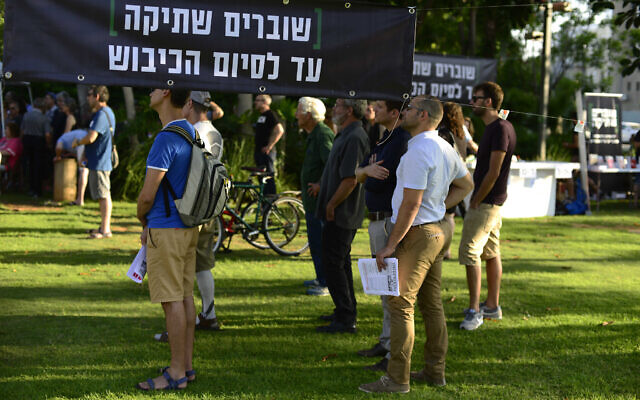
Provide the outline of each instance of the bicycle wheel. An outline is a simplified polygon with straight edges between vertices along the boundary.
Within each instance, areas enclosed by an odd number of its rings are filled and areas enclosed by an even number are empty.
[[[265,213],[263,220],[263,228],[266,239],[271,248],[279,254],[286,256],[298,255],[305,251],[308,247],[308,242],[304,207],[301,201],[290,197],[281,197],[272,203]]]
[[[269,245],[266,240],[261,234],[260,229],[261,220],[260,219],[262,213],[258,201],[256,199],[242,210],[241,219],[251,226],[251,230],[242,224],[242,235],[245,240],[256,248],[264,250],[269,248]]]
[[[216,216],[213,225],[213,233],[214,235],[212,252],[215,253],[218,251],[221,245],[224,238],[224,232],[222,220],[222,216]]]

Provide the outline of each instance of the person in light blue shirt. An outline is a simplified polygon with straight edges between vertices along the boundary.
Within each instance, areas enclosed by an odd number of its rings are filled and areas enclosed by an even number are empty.
[[[138,199],[137,216],[142,225],[141,243],[146,246],[146,256],[150,298],[153,303],[161,303],[165,316],[171,352],[170,366],[163,369],[161,376],[138,383],[137,388],[144,391],[167,389],[175,390],[186,388],[187,384],[195,379],[192,361],[196,311],[193,296],[198,235],[198,227],[186,227],[182,222],[174,204],[175,199],[165,187],[168,183],[173,189],[177,198],[182,198],[187,181],[191,155],[191,144],[179,134],[165,130],[168,126],[176,125],[195,138],[195,131],[192,125],[183,118],[182,111],[191,91],[174,89],[154,89],[150,95],[150,107],[157,112],[164,127],[156,137],[148,156],[145,180]],[[166,202],[171,207],[165,208]]]
[[[86,161],[84,157],[84,152],[85,146],[83,145],[78,146],[74,149],[72,145],[74,140],[80,140],[86,136],[87,132],[85,129],[76,129],[63,134],[56,142],[54,162],[61,160],[64,152],[73,153],[76,157],[78,165],[77,195],[75,200],[69,203],[72,205],[83,206],[89,171],[86,167]]]
[[[86,135],[80,140],[74,140],[72,144],[74,148],[80,145],[85,145],[85,155],[89,171],[89,187],[92,198],[99,201],[100,206],[101,222],[100,228],[89,231],[90,238],[97,239],[108,238],[112,237],[111,224],[112,202],[110,192],[110,173],[112,169],[111,159],[112,147],[112,139],[115,132],[115,115],[107,103],[109,99],[109,92],[106,86],[94,86],[89,89],[87,96],[88,103],[94,113]]]

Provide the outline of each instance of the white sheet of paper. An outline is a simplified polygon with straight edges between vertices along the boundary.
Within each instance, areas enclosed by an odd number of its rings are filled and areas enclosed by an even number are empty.
[[[399,296],[398,271],[398,262],[397,258],[389,258],[385,259],[387,267],[385,270],[379,271],[376,262],[375,258],[358,259],[358,266],[365,294],[380,295],[388,295]]]
[[[127,277],[128,277],[137,283],[142,283],[147,270],[146,255],[146,245],[143,245],[137,254],[132,263],[127,273]]]

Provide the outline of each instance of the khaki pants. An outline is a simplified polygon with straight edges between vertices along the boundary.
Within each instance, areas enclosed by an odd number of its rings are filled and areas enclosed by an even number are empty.
[[[389,301],[391,316],[391,357],[386,371],[396,384],[408,384],[410,380],[411,358],[414,341],[414,307],[416,299],[424,321],[427,339],[424,351],[425,365],[424,370],[427,375],[435,380],[444,379],[445,361],[448,345],[447,329],[441,297],[441,283],[442,263],[444,252],[451,242],[452,234],[450,226],[444,219],[435,223],[412,227],[397,247],[396,254],[398,261],[399,284],[400,296],[390,296]]]
[[[213,252],[214,232],[214,225],[217,221],[217,217],[209,222],[198,227],[199,232],[198,237],[196,251],[196,273],[203,271],[211,270],[215,265],[215,257]]]

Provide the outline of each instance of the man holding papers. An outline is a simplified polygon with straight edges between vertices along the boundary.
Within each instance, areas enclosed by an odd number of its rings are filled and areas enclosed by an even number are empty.
[[[413,99],[403,111],[403,126],[412,136],[408,143],[408,150],[402,158],[397,170],[397,184],[392,197],[393,220],[394,226],[385,247],[376,253],[378,268],[386,268],[384,259],[395,254],[398,259],[399,296],[390,296],[389,301],[391,320],[391,357],[388,363],[387,374],[377,381],[361,385],[359,389],[366,392],[408,393],[410,379],[440,386],[445,385],[445,360],[448,344],[446,324],[440,291],[440,286],[443,256],[451,241],[452,231],[444,219],[446,209],[460,202],[473,188],[471,176],[455,151],[448,143],[439,137],[436,129],[443,115],[442,104],[433,96],[420,96]],[[410,373],[411,356],[414,340],[414,306],[416,299],[424,320],[427,338],[425,346],[425,366],[421,371]]]

